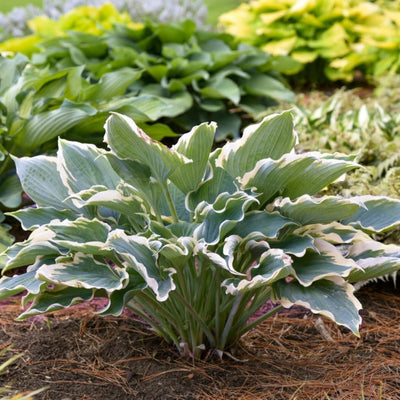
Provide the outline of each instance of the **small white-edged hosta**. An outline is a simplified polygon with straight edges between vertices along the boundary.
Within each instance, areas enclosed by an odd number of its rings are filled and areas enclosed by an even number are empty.
[[[240,139],[212,151],[216,125],[205,123],[195,127],[170,148],[150,138],[126,116],[114,114],[107,119],[105,140],[110,150],[99,149],[93,145],[60,140],[57,155],[14,159],[24,189],[38,206],[10,213],[32,234],[25,242],[13,244],[4,254],[6,262],[0,282],[0,299],[26,290],[22,303],[28,308],[20,315],[21,319],[67,307],[99,297],[109,299],[101,314],[119,315],[126,306],[139,314],[153,330],[175,346],[181,354],[197,358],[212,353],[220,355],[235,344],[242,335],[283,307],[299,304],[340,324],[359,334],[361,305],[354,295],[352,283],[387,274],[400,269],[400,247],[376,242],[370,235],[391,229],[400,224],[400,201],[383,197],[364,196],[353,198],[315,195],[324,187],[357,165],[341,154],[295,153],[296,137],[290,112],[268,116],[261,123],[247,127]],[[249,319],[269,298],[277,305],[271,311],[249,323]],[[12,269],[28,265],[25,273],[12,276]]]

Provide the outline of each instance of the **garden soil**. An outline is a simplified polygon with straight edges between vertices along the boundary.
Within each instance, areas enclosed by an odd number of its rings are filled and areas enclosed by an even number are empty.
[[[46,387],[35,399],[58,400],[151,400],[184,399],[227,400],[304,400],[308,399],[339,400],[377,399],[400,400],[400,291],[390,282],[369,285],[361,289],[358,296],[364,306],[360,339],[327,320],[316,317],[299,307],[287,310],[266,321],[243,338],[235,354],[225,355],[222,360],[193,361],[180,358],[175,350],[141,324],[132,314],[125,314],[120,317],[98,317],[92,313],[100,306],[96,303],[77,306],[68,311],[59,311],[50,315],[31,318],[23,322],[14,321],[20,310],[18,299],[1,302],[0,350],[11,346],[0,359],[0,364],[16,354],[22,354],[0,377],[0,387],[8,386],[9,390],[30,391]]]

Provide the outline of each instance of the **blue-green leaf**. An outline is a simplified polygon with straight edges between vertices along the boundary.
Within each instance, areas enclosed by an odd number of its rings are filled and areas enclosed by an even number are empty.
[[[223,168],[234,178],[243,176],[246,172],[251,171],[259,160],[267,158],[278,159],[292,150],[296,140],[296,136],[293,129],[293,122],[290,112],[284,112],[280,114],[274,114],[264,118],[261,123],[247,127],[244,131],[241,139],[224,145],[220,154],[216,161],[216,165]]]
[[[273,294],[273,300],[278,301],[285,307],[289,307],[295,304],[300,305],[310,310],[314,313],[323,315],[331,319],[340,325],[347,327],[355,334],[359,337],[359,326],[361,323],[361,317],[359,314],[361,307],[360,303],[353,294],[354,288],[339,277],[335,277],[316,281],[311,286],[305,287],[294,280],[289,282],[279,281],[272,284]]]

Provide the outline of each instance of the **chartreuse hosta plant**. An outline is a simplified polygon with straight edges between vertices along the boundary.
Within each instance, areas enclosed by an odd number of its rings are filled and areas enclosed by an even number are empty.
[[[12,213],[31,234],[27,241],[12,245],[5,253],[7,260],[0,283],[0,298],[26,291],[22,304],[30,306],[20,315],[21,319],[67,307],[99,297],[108,298],[108,304],[99,314],[119,315],[125,306],[132,309],[169,343],[173,343],[183,355],[198,357],[212,353],[220,355],[235,344],[239,338],[253,327],[282,308],[299,304],[328,317],[358,334],[361,305],[354,295],[352,283],[400,270],[400,247],[375,242],[369,235],[391,229],[400,223],[400,201],[387,198],[367,196],[349,199],[334,196],[314,197],[317,191],[357,165],[339,154],[327,155],[315,152],[296,154],[293,149],[296,142],[291,113],[284,112],[265,118],[260,124],[247,127],[241,139],[212,151],[216,125],[203,123],[182,136],[171,149],[150,138],[126,116],[114,114],[107,120],[105,140],[111,150],[102,150],[93,145],[60,140],[57,156],[42,156],[14,159],[25,192],[36,202],[37,207],[20,210]],[[278,305],[266,314],[250,322],[250,318],[269,298]],[[27,272],[12,276],[13,269],[28,265]]]

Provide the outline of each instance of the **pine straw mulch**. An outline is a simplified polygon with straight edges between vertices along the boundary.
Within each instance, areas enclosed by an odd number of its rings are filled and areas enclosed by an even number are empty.
[[[78,306],[71,312],[58,312],[46,317],[17,323],[13,319],[19,313],[19,306],[16,302],[1,306],[0,349],[14,345],[1,359],[0,363],[15,354],[24,353],[22,357],[9,367],[5,375],[0,376],[0,387],[7,384],[20,391],[33,390],[47,386],[47,390],[34,398],[53,400],[123,400],[127,399],[150,400],[162,399],[247,400],[332,399],[349,400],[374,399],[400,400],[400,291],[390,283],[370,285],[361,289],[358,296],[364,305],[364,318],[360,339],[325,319],[322,327],[310,313],[299,308],[287,311],[267,321],[244,338],[234,358],[226,357],[222,361],[196,362],[180,359],[174,350],[128,315],[117,318],[101,318],[87,312],[96,305]]]

